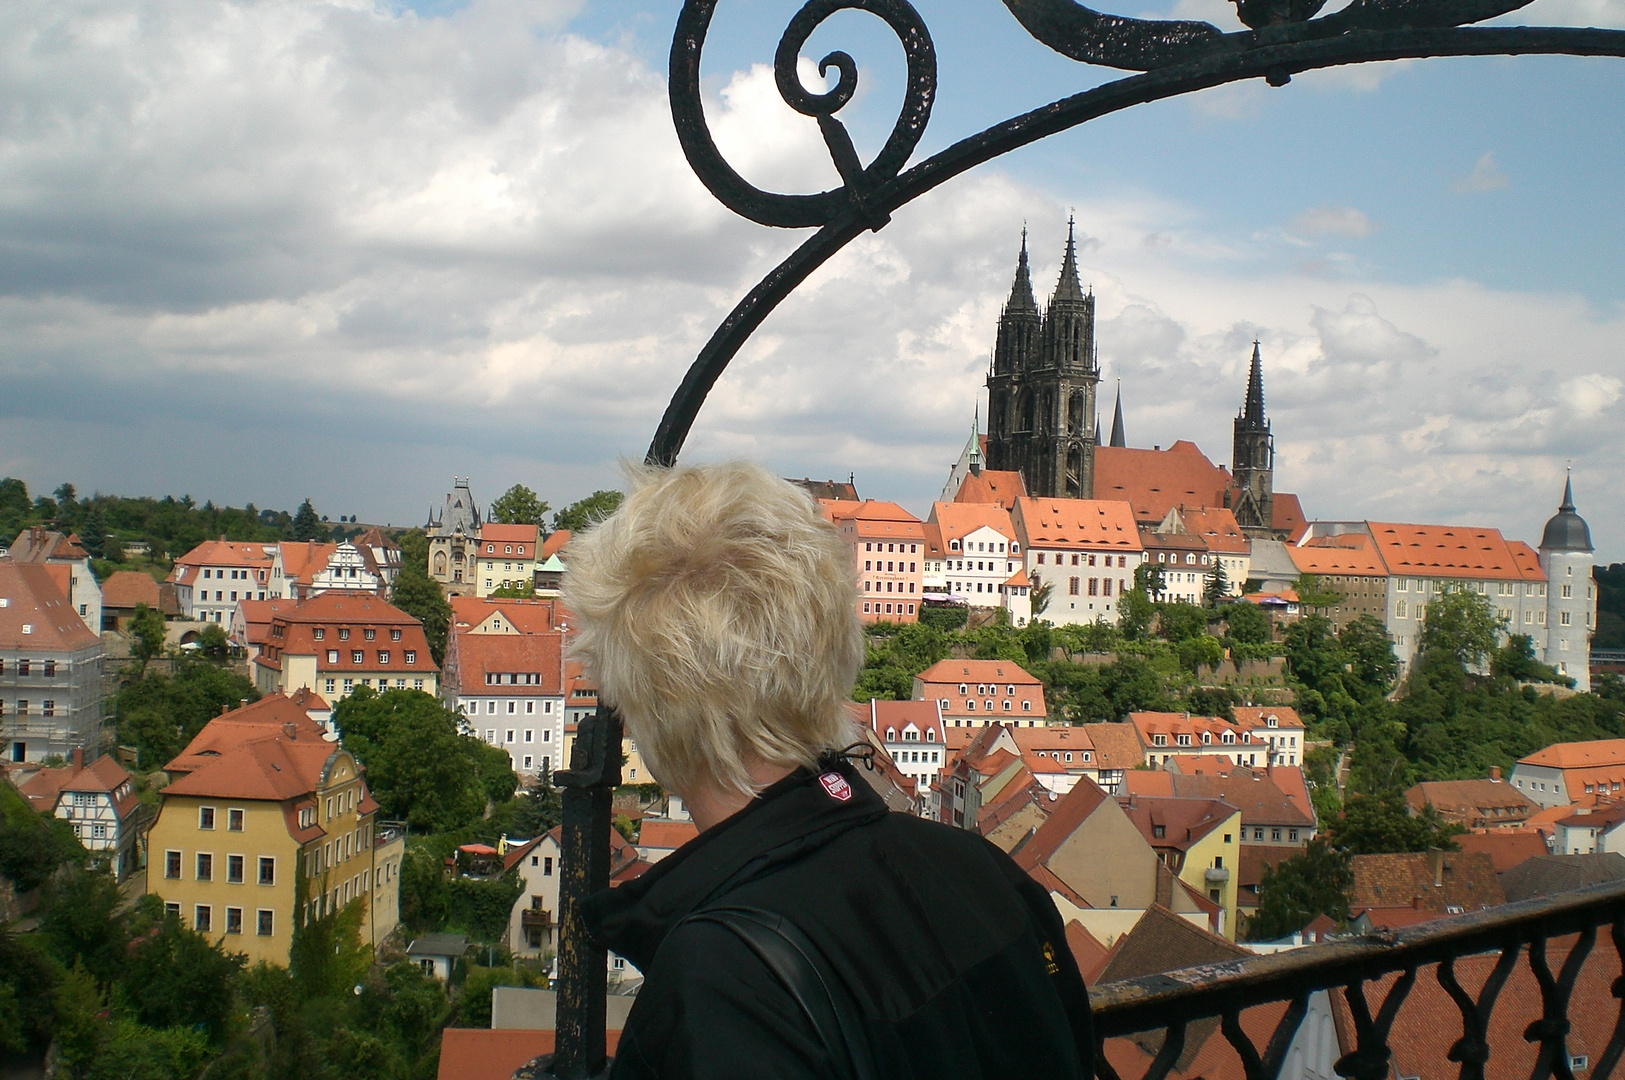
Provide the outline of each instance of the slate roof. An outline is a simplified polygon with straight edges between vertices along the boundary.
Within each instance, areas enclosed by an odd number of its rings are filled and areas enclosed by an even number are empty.
[[[1625,880],[1625,857],[1617,853],[1575,855],[1539,855],[1528,859],[1502,874],[1501,881],[1508,903],[1563,893],[1593,885]]]

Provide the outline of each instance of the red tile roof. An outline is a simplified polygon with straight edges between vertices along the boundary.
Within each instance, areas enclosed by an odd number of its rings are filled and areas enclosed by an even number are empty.
[[[1093,781],[1081,776],[1072,790],[1050,806],[1049,816],[1015,858],[1024,871],[1048,862],[1065,842],[1109,797]]]
[[[509,1080],[515,1071],[535,1058],[554,1053],[555,1032],[517,1029],[445,1028],[442,1035],[437,1080]],[[620,1031],[609,1031],[607,1041],[608,1052],[613,1056],[617,1047]]]
[[[275,545],[256,543],[228,541],[223,539],[203,542],[175,561],[175,567],[227,566],[232,567],[270,567],[273,558],[271,550]]]
[[[41,563],[51,560],[59,560],[70,562],[88,559],[89,555],[80,544],[76,535],[66,537],[60,532],[44,529],[41,525],[22,530],[9,548],[9,556],[19,562]]]
[[[1118,796],[1118,803],[1153,849],[1185,851],[1222,825],[1236,818],[1238,808],[1215,799],[1199,798]],[[1163,835],[1156,835],[1160,827]]]
[[[1008,511],[1000,504],[962,502],[934,503],[929,520],[937,524],[944,544],[950,550],[954,550],[953,543],[982,528],[992,529],[1011,542],[1016,542],[1017,536]]]
[[[1067,945],[1074,958],[1086,984],[1093,984],[1106,965],[1110,954],[1106,947],[1075,919],[1065,925]]]
[[[566,613],[556,600],[545,598],[479,598],[468,596],[449,597],[453,626],[477,627],[484,624],[494,614],[500,613],[505,621],[521,634],[540,633],[555,630],[566,618]]]
[[[1027,685],[1040,685],[1039,680],[1012,661],[962,659],[945,659],[931,666],[916,677],[928,685],[965,682],[996,683],[1012,683],[1018,686]]]
[[[691,821],[673,821],[645,818],[640,827],[638,846],[647,848],[668,849],[676,849],[698,836],[698,827]]]
[[[282,802],[308,796],[316,790],[331,758],[342,751],[339,745],[308,736],[291,738],[280,733],[245,742],[172,782],[165,789],[166,796],[188,795]]]
[[[318,676],[384,672],[399,675],[424,676],[438,673],[420,621],[368,592],[328,591],[275,613],[263,650],[253,663],[271,670],[281,670],[281,656],[316,656]],[[391,640],[388,633],[376,634],[374,640],[366,640],[366,630],[401,631],[400,641]],[[349,639],[341,641],[339,630],[351,630]],[[408,665],[404,654],[412,651],[415,661]],[[320,640],[314,636],[318,628],[325,632]]]
[[[1468,912],[1504,903],[1504,895],[1490,856],[1486,854],[1431,851],[1422,853],[1357,855],[1350,860],[1355,882],[1350,892],[1350,910],[1366,907],[1389,907],[1417,903],[1424,909],[1443,915],[1453,906]]]
[[[1263,728],[1267,730],[1270,726],[1268,720],[1273,717],[1276,721],[1276,729],[1285,728],[1302,729],[1306,726],[1294,708],[1286,706],[1266,706],[1262,707],[1236,706],[1231,709],[1234,721],[1238,727],[1249,730]]]
[[[995,503],[1007,510],[1012,509],[1016,499],[1027,495],[1023,477],[1019,471],[983,470],[977,475],[966,475],[953,499],[957,503]]]
[[[481,527],[479,550],[482,555],[490,556],[494,555],[531,560],[537,558],[541,531],[537,526],[520,524],[508,525],[488,522]],[[511,553],[505,550],[509,547],[515,548]]]
[[[144,604],[155,611],[160,607],[159,584],[151,575],[136,571],[115,571],[101,585],[103,609],[133,609],[139,604]]]
[[[542,543],[540,561],[545,561],[557,554],[561,559],[565,558],[564,552],[572,537],[572,531],[567,529],[558,529],[549,534]]]
[[[1132,503],[1134,518],[1149,523],[1160,522],[1170,508],[1181,505],[1224,507],[1232,479],[1225,469],[1212,463],[1193,442],[1181,440],[1163,451],[1101,446],[1096,449],[1094,491],[1097,497],[1123,500]]]
[[[1296,542],[1308,528],[1307,517],[1296,494],[1276,491],[1272,495],[1272,528],[1279,534],[1284,534],[1290,542]]]
[[[281,559],[284,578],[306,585],[312,584],[316,574],[327,567],[337,550],[337,543],[287,541],[279,545],[278,553]]]
[[[284,732],[289,724],[300,740],[320,741],[326,729],[309,717],[307,709],[314,707],[309,700],[302,703],[279,692],[225,713],[209,722],[164,769],[171,777],[195,771],[249,742],[273,737]],[[316,697],[314,701],[326,704]]]
[[[21,650],[38,653],[71,652],[100,646],[100,636],[89,630],[77,614],[58,582],[59,573],[69,570],[67,566],[36,563],[20,563],[10,559],[0,559],[0,649]]]
[[[1485,578],[1545,581],[1545,576],[1537,569],[1524,566],[1500,532],[1493,528],[1373,522],[1368,523],[1389,572],[1396,575],[1453,578]]]
[[[1144,755],[1136,729],[1132,724],[1116,722],[1102,722],[1082,725],[1095,749],[1095,763],[1098,769],[1133,770],[1144,763]]]
[[[1016,504],[1014,519],[1018,534],[1029,548],[1076,548],[1117,551],[1141,551],[1139,532],[1129,503],[1119,501],[1040,498],[1019,498]]]
[[[541,634],[458,634],[458,686],[452,689],[464,695],[505,696],[564,695],[563,634],[556,632]],[[539,682],[526,683],[521,680],[530,675],[539,676]],[[519,681],[505,681],[509,675],[518,676]]]
[[[1369,537],[1359,534],[1346,534],[1333,537],[1318,538],[1301,545],[1287,545],[1286,549],[1299,573],[1326,576],[1387,576],[1388,570],[1375,545]]]
[[[1458,835],[1454,839],[1463,852],[1489,855],[1496,873],[1503,873],[1530,858],[1549,854],[1545,839],[1538,831],[1519,829],[1498,829]]]
[[[1228,554],[1249,554],[1250,542],[1243,533],[1231,510],[1220,506],[1205,508],[1181,508],[1180,515],[1188,532],[1200,536],[1210,551]]]

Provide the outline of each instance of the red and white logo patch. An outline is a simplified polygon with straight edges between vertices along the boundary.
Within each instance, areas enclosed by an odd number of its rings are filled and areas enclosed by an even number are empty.
[[[819,781],[829,796],[834,799],[841,802],[849,801],[853,794],[850,784],[840,773],[831,771],[820,775]]]

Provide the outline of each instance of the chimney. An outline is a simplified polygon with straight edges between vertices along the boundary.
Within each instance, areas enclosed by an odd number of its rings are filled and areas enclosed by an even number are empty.
[[[73,748],[71,755],[73,774],[76,774],[84,769],[84,752],[82,748]]]
[[[1501,782],[1501,770],[1499,766],[1490,766],[1488,772],[1488,779],[1493,783],[1497,783]]]
[[[240,701],[240,707],[245,708],[250,704],[249,699],[243,697]]]
[[[230,711],[229,704],[223,703],[221,709],[221,716],[227,715]]]
[[[1411,907],[1412,905],[1413,910],[1420,910],[1422,898],[1419,896],[1413,896]]]
[[[282,730],[288,739],[297,741],[297,727],[293,722],[289,721],[282,724]]]

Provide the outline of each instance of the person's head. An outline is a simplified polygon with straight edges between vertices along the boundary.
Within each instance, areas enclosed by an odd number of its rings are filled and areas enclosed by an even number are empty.
[[[563,595],[578,628],[573,652],[597,680],[601,700],[618,709],[656,779],[681,794],[705,788],[754,796],[749,770],[753,762],[776,766],[814,765],[821,753],[847,744],[851,726],[844,707],[863,657],[862,631],[856,613],[856,568],[844,543],[804,491],[752,463],[628,469],[631,490],[617,513],[571,542]]]

